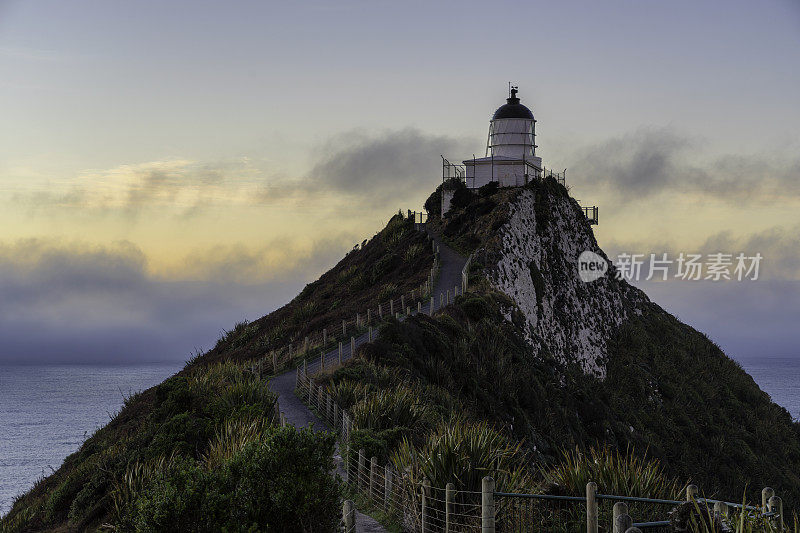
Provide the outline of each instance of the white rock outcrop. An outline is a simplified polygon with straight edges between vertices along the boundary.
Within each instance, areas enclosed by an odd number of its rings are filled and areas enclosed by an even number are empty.
[[[583,282],[578,274],[578,257],[585,250],[594,252],[608,260],[606,255],[599,248],[590,227],[577,203],[566,195],[523,189],[510,202],[507,222],[498,229],[498,236],[479,252],[490,284],[513,300],[525,318],[525,337],[538,353],[545,349],[560,360],[578,362],[587,373],[604,377],[607,342],[630,313],[641,313],[640,306],[649,301],[645,295],[625,282],[614,279],[613,267],[599,280]]]

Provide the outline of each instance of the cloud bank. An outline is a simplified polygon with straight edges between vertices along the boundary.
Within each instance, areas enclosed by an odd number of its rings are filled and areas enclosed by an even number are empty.
[[[222,247],[187,257],[186,262],[194,265],[186,277],[194,277],[194,281],[177,280],[156,276],[148,272],[146,259],[142,251],[128,242],[112,246],[70,245],[34,240],[0,246],[0,362],[32,362],[51,361],[80,362],[183,361],[193,350],[210,348],[223,329],[240,320],[258,318],[293,298],[305,283],[338,260],[353,241],[348,238],[317,243],[309,250],[294,249],[293,262],[276,271],[274,277],[265,280],[261,269],[269,267],[268,248],[251,250],[241,246]]]
[[[800,200],[800,158],[795,154],[772,157],[734,154],[721,156],[706,162],[699,162],[698,148],[703,144],[702,140],[688,137],[668,128],[641,128],[634,132],[596,144],[578,148],[571,157],[570,178],[587,190],[600,186],[622,203],[654,197],[665,192],[674,192],[711,197],[732,202],[745,203],[767,200],[777,202]]]
[[[427,134],[412,128],[372,134],[354,131],[332,137],[315,150],[310,170],[305,175],[281,176],[265,162],[247,157],[206,162],[176,158],[84,172],[56,190],[17,193],[15,198],[40,211],[55,208],[77,208],[136,216],[149,209],[169,207],[181,216],[200,214],[204,208],[214,205],[233,207],[238,205],[303,204],[351,205],[354,200],[373,208],[382,208],[417,200],[420,194],[432,190],[441,179],[440,154],[466,154],[475,141]]]

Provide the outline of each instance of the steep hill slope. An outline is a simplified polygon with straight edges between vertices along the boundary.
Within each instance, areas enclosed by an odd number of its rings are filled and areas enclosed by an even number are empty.
[[[739,501],[747,484],[754,502],[761,487],[770,485],[792,502],[800,501],[800,427],[784,409],[774,404],[746,373],[705,336],[668,314],[635,288],[610,276],[586,284],[577,274],[577,254],[587,249],[603,256],[580,209],[563,187],[550,180],[514,190],[485,189],[478,195],[461,194],[455,210],[433,225],[452,246],[472,255],[472,289],[441,314],[386,325],[378,341],[366,349],[361,357],[329,377],[331,391],[347,391],[357,384],[374,394],[387,390],[384,375],[398,376],[425,401],[428,413],[436,413],[429,425],[447,425],[452,412],[491,423],[522,443],[540,466],[556,463],[565,449],[605,445],[659,459],[670,475],[699,484],[705,492]],[[387,460],[403,438],[426,439],[416,431],[373,431],[367,426],[361,440]]]

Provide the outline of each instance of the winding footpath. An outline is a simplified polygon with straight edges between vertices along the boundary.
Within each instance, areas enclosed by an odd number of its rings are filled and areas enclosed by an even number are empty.
[[[268,383],[270,390],[277,394],[280,407],[288,423],[300,428],[311,427],[318,431],[329,431],[327,424],[313,413],[309,409],[294,393],[295,386],[296,370],[292,369],[271,379]],[[434,309],[437,310],[442,306],[438,295],[461,286],[462,274],[466,259],[444,244],[437,235],[428,232],[439,248],[440,269],[434,290]],[[357,512],[356,533],[382,533],[386,531],[379,523],[370,516]],[[331,366],[338,363],[338,348],[325,354],[325,364]],[[345,480],[347,475],[343,467],[343,462],[337,445],[335,460],[338,472]],[[365,333],[355,339],[355,349],[367,342],[369,334]],[[343,346],[343,361],[350,359],[352,355],[349,343]],[[317,365],[309,364],[309,370],[315,369]]]

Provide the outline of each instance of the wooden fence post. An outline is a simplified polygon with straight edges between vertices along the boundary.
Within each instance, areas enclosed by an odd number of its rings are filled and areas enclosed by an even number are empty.
[[[589,481],[586,486],[587,526],[587,533],[598,533],[598,509],[596,496],[597,492],[597,483]]]
[[[287,423],[286,416],[285,418],[285,414],[286,413],[280,412],[280,423],[281,427],[286,427]]]
[[[355,338],[351,336],[351,340],[350,355],[352,358],[355,354],[356,346],[355,342]]]
[[[335,424],[333,420],[333,404],[332,397],[326,393],[325,395],[326,401],[326,414],[327,418],[331,420],[331,428],[335,431]]]
[[[356,487],[361,488],[366,475],[365,470],[365,451],[363,448],[358,450],[358,460],[357,483]]]
[[[342,320],[342,336],[345,337],[346,335],[346,321],[344,320]]]
[[[379,319],[381,320],[383,319],[382,306],[380,302],[378,305],[378,311]]]
[[[434,313],[435,299],[432,295],[430,298],[430,316],[433,316]]]
[[[369,495],[370,499],[377,499],[378,489],[378,460],[376,456],[373,456],[370,460],[370,466]]]
[[[327,328],[323,328],[323,348],[326,344],[327,346]]]
[[[342,364],[343,358],[343,345],[341,341],[339,342],[338,351],[338,360],[340,365]]]
[[[373,341],[373,330],[372,326],[370,326],[368,332],[368,341],[371,342]]]
[[[728,506],[725,502],[717,501],[714,505],[714,511],[715,515],[718,515],[720,519],[724,519],[728,517],[729,510]]]
[[[686,489],[686,501],[688,502],[692,502],[696,500],[699,490],[697,486],[695,485],[688,485]]]
[[[354,505],[351,500],[345,500],[343,506],[343,511],[344,533],[355,533],[355,516]]]
[[[774,524],[777,520],[779,523],[779,527],[778,531],[783,532],[784,530],[784,525],[783,508],[782,499],[777,496],[771,496],[768,501],[768,512],[778,513],[778,520],[774,516],[771,520]]]
[[[626,514],[622,514],[617,516],[614,523],[614,532],[626,533],[633,525],[633,521],[630,515]]]
[[[774,490],[769,487],[764,487],[761,492],[762,500],[762,512],[767,512],[768,502],[771,497],[774,496]]]
[[[618,502],[614,504],[613,508],[612,529],[613,533],[625,533],[627,527],[621,530],[617,522],[617,518],[622,515],[628,515],[628,508],[626,503],[622,502]]]
[[[392,484],[392,468],[388,464],[384,468],[384,506],[387,511],[391,505],[392,491],[393,491]]]
[[[309,338],[307,335],[304,340],[304,347],[303,349],[304,353],[308,353],[309,349]]]
[[[430,533],[429,514],[428,507],[429,503],[428,500],[430,496],[430,482],[428,479],[424,479],[421,488],[421,533]]]
[[[445,493],[445,533],[450,533],[452,526],[453,502],[455,490],[455,487],[453,483],[447,483]]]
[[[420,299],[417,303],[418,303],[417,308],[417,313],[420,314],[422,313],[422,303]]]
[[[495,533],[495,507],[494,502],[495,482],[492,477],[487,476],[482,479],[481,524],[481,533]]]
[[[357,328],[361,326],[361,322],[360,315],[358,312],[356,315],[356,326]]]
[[[371,310],[369,309],[368,308],[366,313],[367,319],[367,324],[370,324],[371,322]]]

